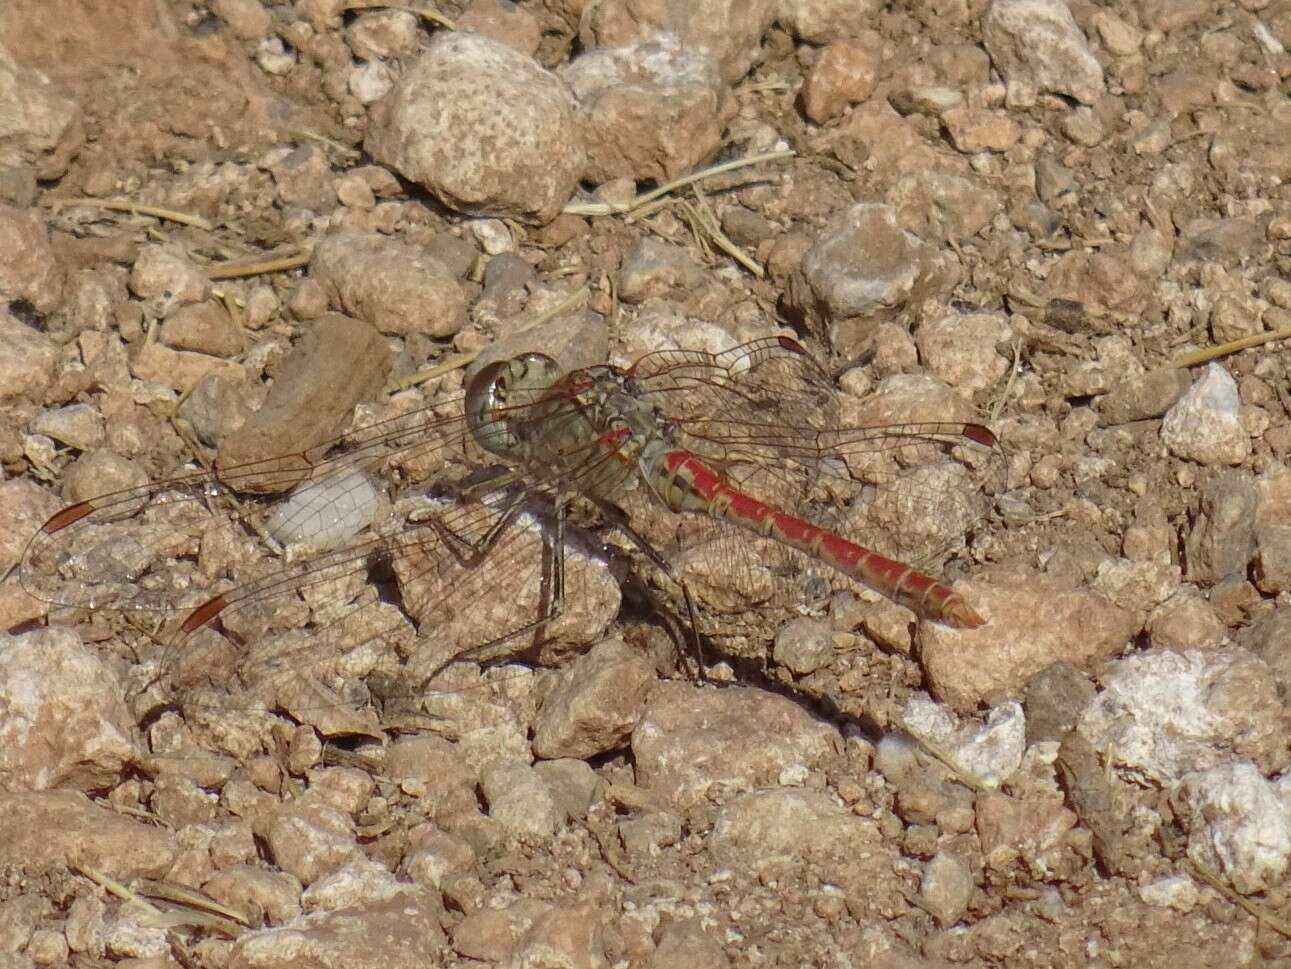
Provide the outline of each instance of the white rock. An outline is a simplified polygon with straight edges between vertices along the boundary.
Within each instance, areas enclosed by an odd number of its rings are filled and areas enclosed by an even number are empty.
[[[1071,96],[1086,104],[1092,104],[1103,94],[1105,87],[1102,69],[1064,0],[994,0],[983,21],[985,45],[995,65],[1009,82],[1035,85],[1041,89]]]
[[[904,723],[912,731],[944,748],[962,768],[970,772],[988,787],[996,788],[1018,770],[1026,747],[1025,736],[1025,717],[1020,704],[1011,701],[992,709],[985,724],[960,723],[953,713],[923,694],[914,694],[909,699],[903,712]]]
[[[1165,650],[1149,650],[1112,663],[1104,678],[1104,689],[1083,713],[1077,729],[1098,750],[1110,750],[1116,763],[1160,784],[1176,781],[1191,771],[1206,770],[1229,762],[1235,749],[1244,754],[1275,752],[1281,732],[1281,706],[1268,664],[1244,650],[1194,650],[1182,653]]]
[[[1197,380],[1166,413],[1162,425],[1162,439],[1171,452],[1180,457],[1206,464],[1239,464],[1249,457],[1251,448],[1249,435],[1241,418],[1239,393],[1236,383],[1226,369],[1212,362]]]
[[[1144,903],[1156,907],[1169,907],[1181,912],[1191,911],[1197,903],[1199,894],[1196,884],[1190,877],[1180,874],[1160,878],[1152,882],[1139,886],[1138,893]]]
[[[1276,883],[1286,871],[1291,852],[1291,820],[1274,786],[1247,760],[1188,774],[1183,780],[1182,789],[1195,815],[1189,831],[1188,855],[1196,862],[1221,871],[1241,895],[1261,891]]]
[[[348,84],[350,91],[361,104],[371,104],[383,98],[392,89],[394,82],[394,76],[389,67],[378,59],[354,64],[350,72]]]

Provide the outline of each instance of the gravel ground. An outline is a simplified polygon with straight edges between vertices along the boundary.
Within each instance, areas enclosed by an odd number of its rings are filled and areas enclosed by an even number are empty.
[[[0,19],[0,522],[0,867],[0,965],[686,967],[1291,966],[1291,720],[1291,403],[1282,342],[1291,329],[1291,4],[1283,0],[859,0],[473,0],[430,8],[343,1],[9,0]],[[674,586],[638,557],[605,549],[606,521],[584,511],[570,523],[566,612],[522,651],[444,663],[541,605],[544,511],[528,509],[494,572],[430,568],[412,547],[371,572],[338,567],[289,595],[259,596],[174,644],[185,609],[267,567],[249,521],[300,452],[379,420],[411,427],[490,361],[537,349],[574,368],[675,347],[706,352],[791,335],[826,364],[832,401],[848,424],[976,420],[993,428],[1001,448],[947,464],[877,469],[873,519],[845,526],[941,575],[987,622],[955,630],[838,580],[810,605],[762,604],[773,553],[732,566],[730,538],[624,503],[635,527],[660,548],[684,538],[706,646],[702,679]],[[428,509],[466,472],[452,448],[408,447],[386,469],[390,492],[348,478],[345,497],[397,517],[413,491]],[[132,497],[204,463],[236,477],[245,496],[141,505]],[[68,524],[47,548],[26,543],[60,507],[124,488],[115,515]],[[913,503],[884,505],[893,478],[918,481]],[[95,578],[94,600],[68,592],[77,574]],[[171,613],[109,608],[171,603]]]

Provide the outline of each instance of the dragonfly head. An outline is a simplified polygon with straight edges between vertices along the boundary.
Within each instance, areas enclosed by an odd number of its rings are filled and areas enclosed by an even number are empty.
[[[523,417],[524,409],[542,397],[561,373],[560,365],[550,356],[535,351],[488,364],[477,372],[467,384],[465,410],[468,425],[476,442],[487,451],[505,458],[517,458],[521,442],[516,432],[516,421]]]

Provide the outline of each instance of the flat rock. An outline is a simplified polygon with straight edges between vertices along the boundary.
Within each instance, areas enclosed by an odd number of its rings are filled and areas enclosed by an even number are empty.
[[[91,866],[118,880],[125,881],[138,877],[160,878],[168,871],[180,850],[171,831],[134,820],[94,803],[77,791],[48,791],[28,793],[0,792],[0,865],[16,868],[59,868]]]
[[[98,790],[116,784],[124,768],[139,757],[121,685],[114,674],[81,644],[79,636],[71,628],[53,627],[15,636],[0,636],[0,787],[11,790],[42,790],[54,787],[80,787]]]
[[[328,294],[330,301],[350,316],[370,324],[382,333],[402,336],[419,333],[434,337],[453,336],[466,322],[466,298],[454,274],[436,258],[410,244],[376,234],[343,233],[325,238],[315,246],[309,270]]]
[[[376,106],[364,146],[371,156],[428,189],[447,206],[464,212],[516,218],[539,225],[553,220],[571,196],[585,167],[585,155],[575,116],[576,103],[563,82],[534,61],[506,45],[478,35],[454,32],[438,34],[396,83],[389,95]]]
[[[299,344],[287,356],[264,404],[244,425],[224,440],[216,464],[221,469],[299,451],[319,444],[335,435],[358,401],[374,393],[383,385],[390,363],[389,351],[383,339],[371,326],[338,314],[327,314],[309,323]],[[289,477],[283,485],[284,475],[268,473],[265,478],[280,490],[293,483]],[[251,488],[254,482],[240,480],[239,487]]]
[[[436,963],[447,940],[442,927],[443,908],[437,894],[410,886],[405,890],[385,900],[304,916],[282,927],[244,933],[233,946],[229,963],[230,969],[285,969],[306,965],[368,969],[416,969]]]
[[[988,623],[974,630],[956,630],[938,623],[922,622],[918,628],[919,655],[934,696],[962,712],[971,711],[984,699],[1017,693],[1033,675],[1056,661],[1067,661],[1082,669],[1122,651],[1141,626],[1134,615],[1118,608],[1098,593],[1070,588],[1047,578],[997,575],[986,581],[961,582],[956,586]]]
[[[725,863],[749,867],[786,857],[800,860],[845,857],[854,852],[881,845],[883,839],[877,823],[870,819],[859,817],[825,791],[795,788],[740,793],[721,808],[709,837],[709,844],[715,855]]]
[[[638,785],[660,794],[681,810],[722,791],[747,790],[775,782],[785,768],[800,766],[813,767],[839,749],[840,739],[835,727],[815,720],[800,707],[779,696],[749,688],[703,689],[679,682],[662,682],[651,692],[644,715],[631,737]]]

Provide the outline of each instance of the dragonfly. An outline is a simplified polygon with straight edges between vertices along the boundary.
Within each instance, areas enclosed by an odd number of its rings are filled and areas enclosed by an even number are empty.
[[[269,686],[261,701],[297,716],[321,695],[341,701],[347,684],[380,675],[425,696],[445,696],[481,683],[498,651],[520,642],[527,656],[550,663],[603,637],[620,607],[618,575],[597,530],[614,529],[668,582],[683,589],[691,623],[696,622],[691,592],[716,613],[744,611],[808,593],[809,580],[873,589],[928,621],[971,630],[986,621],[959,591],[874,545],[918,520],[932,529],[924,545],[960,541],[982,516],[982,502],[1002,463],[999,442],[986,425],[965,419],[850,424],[832,376],[797,340],[774,335],[718,353],[678,349],[650,352],[629,366],[606,364],[565,371],[550,356],[532,351],[482,366],[455,397],[355,430],[305,451],[237,465],[198,470],[68,505],[51,517],[30,541],[19,568],[23,587],[41,599],[75,609],[145,611],[160,617],[148,637],[162,644],[159,679],[202,696]]]

